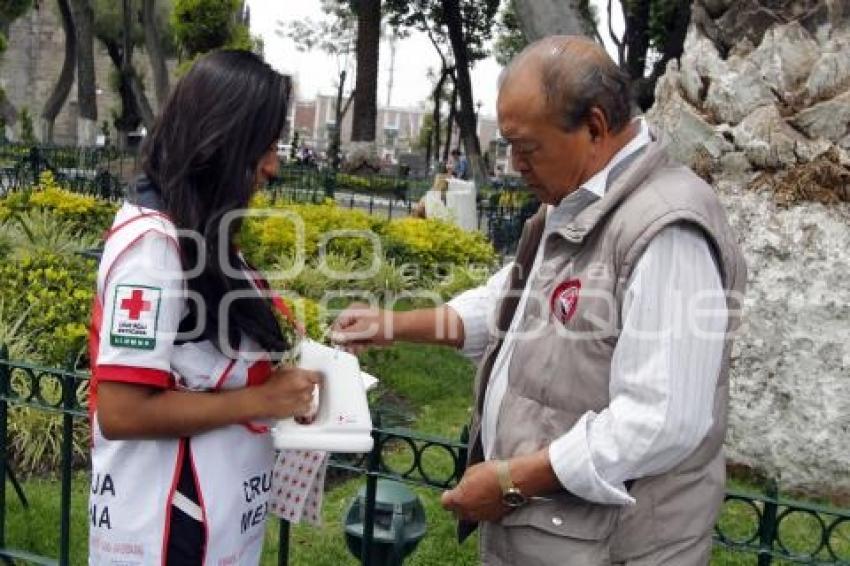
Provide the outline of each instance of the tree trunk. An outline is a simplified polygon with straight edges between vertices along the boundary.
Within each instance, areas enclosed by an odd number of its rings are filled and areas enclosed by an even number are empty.
[[[134,100],[138,114],[147,131],[150,132],[153,128],[155,120],[155,115],[150,105],[142,83],[134,67],[130,66],[127,70],[127,83]]]
[[[119,74],[118,92],[121,100],[121,113],[115,120],[115,127],[118,134],[118,147],[126,147],[127,134],[137,128],[141,122],[140,112],[137,107],[137,101],[127,76],[122,70],[124,57],[122,48],[115,42],[101,39],[110,58]]]
[[[664,73],[668,62],[672,59],[677,59],[682,55],[685,39],[691,16],[691,0],[677,0],[676,11],[673,23],[665,40],[664,51],[659,59],[655,62],[651,71],[647,77],[636,81],[634,88],[636,102],[641,109],[646,111],[654,104],[654,94],[656,82]]]
[[[335,108],[335,116],[334,131],[329,146],[328,155],[331,165],[333,171],[339,171],[341,160],[340,156],[342,123],[344,109],[343,108],[344,87],[347,76],[347,72],[343,69],[340,73]]]
[[[160,33],[157,27],[155,10],[156,0],[143,0],[142,20],[144,29],[145,47],[152,67],[154,88],[156,96],[157,108],[161,109],[168,94],[169,88],[169,76]]]
[[[453,127],[457,120],[458,110],[458,90],[455,83],[450,99],[449,114],[446,125],[446,139],[442,157],[442,160],[447,163],[450,155],[453,133]]]
[[[596,32],[594,23],[588,20],[581,6],[588,1],[578,0],[515,0],[516,12],[521,28],[530,43],[549,35],[582,35],[595,36]]]
[[[53,132],[55,120],[65,102],[73,84],[77,61],[76,32],[70,6],[68,0],[58,0],[58,4],[65,36],[65,51],[62,69],[52,92],[44,105],[42,112],[42,117],[45,128],[41,138],[48,143],[53,143]]]
[[[649,30],[651,0],[630,0],[624,4],[625,25],[626,33],[624,41],[627,52],[625,68],[632,80],[642,79],[646,70],[646,57],[650,42]]]
[[[444,67],[440,77],[433,93],[434,105],[432,117],[433,121],[433,144],[430,146],[433,150],[433,157],[435,161],[439,162],[440,158],[439,154],[441,145],[441,111],[443,86],[449,73]],[[428,161],[430,166],[431,155],[429,151]]]
[[[94,145],[97,131],[97,107],[94,56],[93,10],[89,0],[71,0],[74,24],[76,29],[77,45],[77,79],[79,111],[77,133],[77,144],[83,146]]]
[[[441,0],[448,30],[449,37],[455,58],[456,86],[460,100],[460,109],[458,119],[458,123],[465,150],[476,186],[483,186],[486,180],[486,173],[481,156],[480,144],[477,134],[477,118],[474,107],[472,86],[469,71],[469,59],[463,33],[463,23],[459,0]]]
[[[357,42],[357,71],[354,101],[354,112],[352,130],[352,142],[374,142],[376,137],[378,72],[380,37],[381,11],[381,0],[356,0],[356,8],[358,25]]]
[[[136,114],[149,132],[154,126],[154,116],[149,103],[142,84],[132,63],[133,48],[132,35],[132,13],[131,0],[123,0],[122,21],[122,53],[120,70],[122,81],[133,100]]]

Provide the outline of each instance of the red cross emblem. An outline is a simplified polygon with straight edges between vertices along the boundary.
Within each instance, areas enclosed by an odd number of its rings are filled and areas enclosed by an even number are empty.
[[[138,320],[140,317],[140,313],[151,310],[151,302],[143,300],[143,291],[138,289],[134,289],[130,298],[126,298],[121,301],[121,310],[128,310],[130,320]]]
[[[563,324],[566,324],[573,316],[576,310],[579,298],[581,286],[580,280],[573,279],[564,282],[557,286],[552,295],[550,306],[551,311],[555,318]]]

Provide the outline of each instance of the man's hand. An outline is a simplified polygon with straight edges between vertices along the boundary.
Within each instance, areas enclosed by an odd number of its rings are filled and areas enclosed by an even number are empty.
[[[351,353],[358,354],[365,349],[372,346],[388,346],[394,341],[394,312],[371,307],[362,303],[353,303],[338,316],[331,328],[330,338],[332,342],[341,346]]]
[[[442,504],[444,508],[455,513],[460,519],[472,521],[498,521],[512,510],[502,503],[502,494],[495,462],[487,461],[468,468],[463,478],[455,489],[445,492],[442,497]],[[548,447],[533,453],[509,459],[509,471],[512,482],[526,497],[537,497],[559,491],[563,489],[551,466],[548,453]]]
[[[501,488],[499,484],[495,463],[491,461],[487,461],[468,468],[460,482],[454,489],[443,493],[441,501],[443,507],[447,510],[454,512],[459,519],[470,521],[486,521],[497,522],[511,510],[503,504]]]

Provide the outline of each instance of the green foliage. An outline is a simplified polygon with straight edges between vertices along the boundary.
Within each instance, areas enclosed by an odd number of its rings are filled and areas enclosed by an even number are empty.
[[[248,218],[244,224],[240,238],[242,250],[252,263],[262,268],[277,264],[289,265],[299,252],[307,259],[316,257],[319,251],[319,244],[323,234],[336,230],[349,230],[371,232],[381,223],[363,211],[349,211],[338,207],[332,202],[315,205],[305,204],[271,205],[267,197],[260,195],[253,201],[253,207],[270,212],[271,216],[262,215]],[[355,256],[362,252],[364,241],[362,237],[334,238],[327,246],[328,251]],[[300,250],[295,250],[298,242],[303,246]]]
[[[39,185],[30,190],[10,193],[0,200],[0,223],[16,214],[20,215],[31,210],[43,210],[52,213],[58,221],[68,224],[74,230],[84,236],[98,236],[108,229],[117,210],[117,205],[91,196],[78,194],[61,188],[56,182],[51,172],[47,171],[40,174]]]
[[[308,298],[282,292],[284,301],[289,308],[295,320],[306,332],[307,336],[315,340],[320,341],[324,340],[326,334],[327,324],[327,315],[321,309],[320,305],[316,302]]]
[[[440,0],[422,0],[415,2],[408,0],[384,0],[384,11],[391,26],[399,30],[412,29],[424,32],[430,30],[438,38],[438,42],[444,45],[448,43],[447,36],[448,15],[444,9],[444,2]],[[487,43],[492,36],[494,28],[493,22],[501,0],[459,0],[464,39],[470,62],[486,58],[489,54]]]
[[[40,209],[33,209],[22,213],[16,213],[0,226],[0,236],[14,252],[12,258],[43,253],[52,253],[65,256],[74,254],[95,247],[101,238],[83,233],[68,222],[61,220],[53,213]]]
[[[0,300],[0,346],[5,346],[8,350],[8,358],[15,360],[35,360],[35,354],[32,349],[31,336],[24,331],[24,326],[30,310],[13,314],[10,309],[6,307],[5,301]]]
[[[500,14],[497,25],[497,34],[494,42],[493,49],[496,60],[501,65],[505,66],[529,44],[528,40],[523,31],[516,13],[516,0],[507,0],[504,5]]]
[[[26,475],[55,473],[62,466],[61,446],[63,430],[63,418],[61,414],[36,408],[23,406],[10,409],[8,422],[9,448],[15,471]],[[86,461],[89,450],[89,427],[79,424],[73,429],[72,440],[72,463],[79,465]],[[61,385],[57,380],[51,379],[40,382],[40,391],[44,398],[52,403],[61,399]],[[29,385],[20,380],[13,379],[12,387],[26,393]]]
[[[121,45],[123,41],[123,2],[119,0],[93,0],[92,5],[94,17],[93,24],[94,35],[99,39]],[[144,33],[138,17],[131,17],[131,28],[130,39],[133,46],[144,45]],[[130,0],[130,10],[137,14],[141,9],[141,0]]]
[[[64,365],[70,356],[81,354],[84,348],[95,285],[96,267],[94,261],[77,256],[64,256],[47,252],[42,252],[14,261],[4,261],[0,266],[0,299],[8,310],[8,316],[16,318],[28,313],[21,329],[24,333],[32,336],[32,347],[42,362],[51,365]]]
[[[497,257],[492,246],[481,233],[468,233],[453,224],[434,219],[405,218],[387,223],[383,232],[387,256],[399,262],[417,264],[424,267],[429,267],[444,264],[466,265],[473,264],[493,265]]]
[[[442,300],[448,300],[469,289],[477,287],[486,283],[490,275],[490,270],[485,266],[471,266],[453,265],[447,274],[439,278],[434,287],[434,291],[441,296]]]
[[[8,424],[8,437],[10,457],[16,471],[25,475],[51,473],[60,468],[61,460],[62,418],[61,414],[24,406],[16,406],[9,409]],[[7,308],[5,296],[0,302],[0,344],[8,347],[8,359],[39,364],[44,363],[34,341],[37,335],[28,325],[28,319],[35,314],[32,307],[19,312],[19,308]],[[77,425],[72,436],[72,457],[77,462],[83,462],[88,452],[88,427]],[[39,394],[46,403],[58,403],[61,399],[61,384],[54,378],[39,379]],[[14,371],[11,382],[12,389],[18,396],[26,397],[31,394],[32,383],[25,373]]]
[[[238,13],[241,3],[237,0],[175,0],[171,20],[171,24],[174,31],[175,38],[183,54],[190,58],[231,44],[232,40],[245,35],[244,25],[239,30]]]
[[[322,300],[338,292],[349,292],[359,294],[366,294],[382,299],[396,295],[412,289],[416,282],[415,278],[401,267],[380,257],[373,267],[371,260],[355,259],[338,253],[329,253],[322,259],[312,260],[292,277],[275,279],[271,283],[278,288],[290,290],[298,295],[315,300]],[[281,265],[280,270],[285,272],[285,267]]]
[[[240,0],[175,0],[170,20],[171,29],[182,56],[182,60],[175,72],[177,77],[183,77],[202,54],[218,49],[236,49],[252,51],[263,57],[264,45],[262,38],[250,35],[250,29],[242,19]]]
[[[678,5],[680,4],[680,0],[650,0],[649,34],[651,47],[660,52],[664,52],[670,30],[673,29]]]
[[[232,28],[231,36],[224,46],[224,48],[251,51],[261,56],[263,55],[264,47],[264,43],[261,37],[251,35],[249,27],[242,24],[234,24]]]
[[[35,135],[32,115],[27,107],[23,107],[19,113],[20,127],[19,133],[21,142],[26,145],[35,145],[37,141]]]
[[[113,204],[90,197],[75,194],[57,187],[50,172],[41,175],[39,186],[30,190],[10,193],[0,200],[0,289],[0,302],[3,306],[2,320],[24,320],[17,325],[18,331],[29,340],[33,359],[49,365],[62,365],[83,351],[94,290],[96,263],[80,256],[77,252],[96,245],[102,232],[108,227],[116,209]]]
[[[348,1],[323,0],[322,4],[323,10],[330,18],[319,21],[315,21],[310,18],[290,22],[287,29],[278,29],[277,35],[293,40],[297,49],[303,52],[310,52],[317,49],[336,57],[340,61],[355,52],[357,37],[357,20]]]
[[[370,177],[341,173],[336,174],[336,188],[359,191],[369,191],[384,192],[407,189],[407,181],[394,177],[368,176]]]
[[[0,28],[6,28],[15,20],[26,13],[32,5],[32,0],[0,0]]]

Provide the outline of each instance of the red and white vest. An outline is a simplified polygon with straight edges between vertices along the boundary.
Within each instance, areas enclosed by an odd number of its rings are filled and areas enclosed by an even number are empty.
[[[90,565],[164,565],[173,499],[186,449],[196,482],[205,531],[204,566],[259,564],[272,481],[273,445],[267,428],[250,424],[228,426],[186,439],[138,440],[107,440],[101,433],[97,416],[97,385],[105,380],[145,384],[152,387],[200,390],[235,389],[259,384],[267,380],[271,367],[269,360],[254,361],[257,355],[228,358],[210,341],[174,343],[174,338],[187,306],[174,226],[163,214],[126,203],[118,214],[107,239],[99,270],[90,339],[92,375],[90,410],[92,427],[92,478],[90,500]],[[256,351],[256,345],[243,336],[245,352]]]

